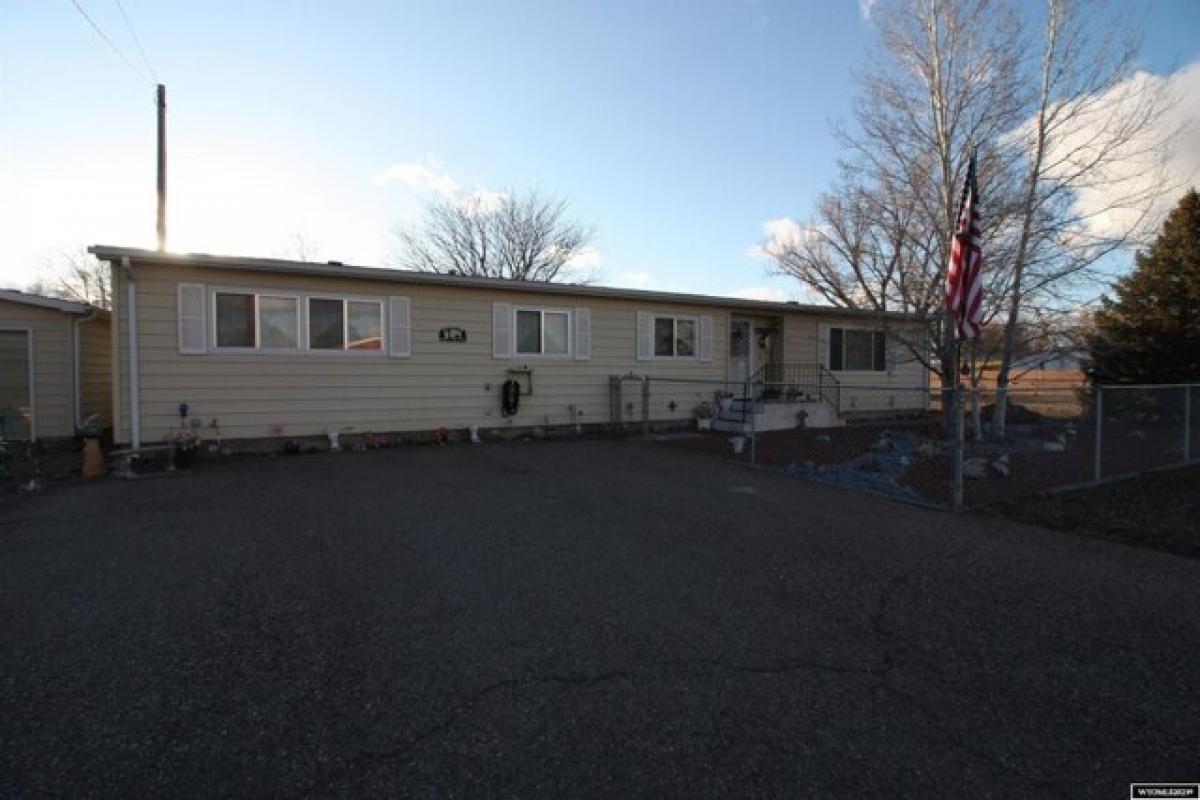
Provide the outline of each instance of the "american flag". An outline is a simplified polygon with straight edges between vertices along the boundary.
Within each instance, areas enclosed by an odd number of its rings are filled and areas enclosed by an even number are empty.
[[[978,209],[978,189],[976,179],[976,156],[972,151],[963,188],[956,232],[953,241],[946,282],[946,305],[955,322],[960,339],[979,337],[982,326],[982,297],[983,293],[980,216]]]

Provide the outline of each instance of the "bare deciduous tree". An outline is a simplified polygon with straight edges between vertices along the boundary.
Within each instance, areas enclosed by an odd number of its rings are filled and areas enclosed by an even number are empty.
[[[33,293],[56,297],[90,305],[107,310],[111,308],[111,280],[108,266],[87,252],[86,247],[65,249],[47,260],[39,271],[39,276],[27,289]]]
[[[1097,4],[1081,0],[1047,0],[1044,28],[1039,40],[1040,62],[1027,75],[1034,111],[1012,137],[1020,155],[1021,187],[1016,216],[1016,238],[1011,266],[1012,286],[1006,300],[1005,336],[1000,358],[993,429],[998,436],[1004,433],[1008,386],[1024,311],[1040,298],[1060,296],[1071,284],[1090,278],[1097,262],[1149,231],[1150,212],[1159,196],[1176,188],[1165,178],[1166,156],[1176,132],[1159,128],[1171,100],[1164,86],[1154,86],[1136,74],[1137,41],[1131,36],[1121,37],[1119,20],[1102,16]]]
[[[589,276],[571,272],[574,262],[586,254],[594,231],[568,218],[569,203],[563,198],[547,198],[531,191],[523,194],[479,195],[467,197],[439,197],[427,206],[424,220],[418,228],[397,227],[393,232],[397,242],[391,261],[404,268],[447,274],[548,282],[570,278],[577,282],[586,282]]]
[[[324,249],[319,242],[303,227],[292,232],[287,238],[283,247],[277,251],[277,256],[284,259],[308,262],[320,261]]]
[[[1010,206],[1012,155],[999,146],[1003,136],[1022,122],[1022,100],[1018,90],[1020,22],[1015,12],[1002,4],[972,0],[908,0],[876,9],[883,45],[860,76],[861,92],[855,106],[856,130],[836,130],[847,152],[838,184],[819,201],[813,220],[795,240],[769,249],[780,272],[795,277],[836,305],[873,310],[917,313],[933,319],[927,335],[905,342],[911,355],[941,375],[943,386],[953,386],[957,361],[953,330],[940,322],[944,271],[970,144],[980,146],[980,169],[990,187],[984,221],[991,233],[1007,224],[1000,210]],[[1002,269],[988,272],[989,298],[1005,288],[1007,277]],[[991,321],[998,309],[994,302],[985,312]]]
[[[883,44],[862,76],[853,131],[838,130],[847,153],[838,183],[820,199],[802,235],[766,246],[778,270],[797,279],[837,306],[918,313],[930,318],[929,342],[909,342],[911,354],[941,375],[943,386],[953,386],[959,361],[953,329],[942,309],[945,272],[969,150],[978,147],[984,230],[985,325],[1005,330],[1004,336],[973,345],[966,363],[976,387],[983,367],[999,357],[1001,385],[1006,387],[1025,333],[1064,319],[1078,286],[1105,255],[1124,245],[1140,226],[1162,183],[1145,180],[1144,170],[1160,165],[1165,137],[1152,134],[1165,106],[1162,92],[1133,78],[1134,45],[1117,37],[1118,26],[1079,0],[1047,0],[1046,25],[1037,33],[1017,4],[1003,0],[899,0],[875,9]],[[1003,389],[993,422],[1003,430]],[[1097,219],[1105,218],[1107,230],[1097,233]],[[1143,180],[1128,181],[1131,171]]]

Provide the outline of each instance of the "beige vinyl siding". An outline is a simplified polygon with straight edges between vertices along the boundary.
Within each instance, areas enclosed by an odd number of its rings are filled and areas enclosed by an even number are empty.
[[[79,373],[80,377],[80,418],[84,419],[93,414],[98,415],[104,427],[110,425],[112,420],[112,397],[110,323],[105,316],[83,321],[79,327],[80,355]]]
[[[390,282],[171,266],[136,267],[142,443],[160,442],[179,424],[178,407],[182,402],[207,426],[216,419],[225,438],[313,435],[328,431],[415,431],[452,428],[608,423],[609,419],[608,376],[633,371],[720,381],[724,379],[728,313],[715,308],[662,303],[452,287],[405,285]],[[217,287],[292,291],[297,293],[410,298],[411,356],[304,353],[217,353],[186,355],[178,353],[177,285],[181,282]],[[533,307],[591,309],[591,359],[582,360],[515,355],[507,360],[492,357],[492,302]],[[713,318],[713,360],[636,361],[638,311],[661,311]],[[519,415],[509,419],[500,415],[499,395],[509,369],[533,369],[533,394],[523,393]],[[123,311],[117,321],[120,359],[120,439],[129,441],[127,321]],[[450,325],[467,331],[466,343],[439,342],[438,331]],[[122,276],[117,295],[122,307],[127,302]]]
[[[888,335],[887,371],[834,371],[841,386],[841,412],[848,416],[895,411],[922,410],[928,408],[928,371],[906,346]],[[813,342],[819,363],[828,364],[828,338],[822,326],[834,327],[878,329],[882,327],[859,318],[830,316],[813,327],[816,332]],[[921,324],[909,324],[910,338],[916,338],[922,331]]]
[[[127,296],[126,292],[127,280],[124,270],[115,265],[111,270],[113,307],[110,319],[110,335],[114,346],[109,358],[116,358],[116,368],[113,372],[113,439],[117,442],[127,443],[131,441],[130,431],[128,337]]]
[[[29,331],[0,328],[0,414],[4,414],[3,427],[0,436],[13,440],[27,441],[30,436],[32,390],[29,366]]]
[[[788,363],[816,363],[820,361],[817,351],[817,332],[819,320],[815,317],[796,314],[789,314],[784,317],[783,330],[783,362]]]
[[[928,371],[903,344],[889,337],[888,368],[887,372],[865,371],[839,371],[834,373],[841,386],[841,413],[852,416],[857,413],[922,410],[928,407]],[[809,315],[789,314],[784,318],[784,362],[818,363],[828,365],[828,338],[823,328],[841,327],[852,328],[872,328],[877,326],[860,318],[831,316],[818,318]],[[922,329],[920,323],[909,323],[908,328],[913,339]],[[888,323],[893,328],[899,323]]]
[[[70,437],[75,433],[74,391],[73,386],[74,365],[72,351],[73,329],[73,316],[56,310],[41,308],[0,300],[0,328],[29,326],[32,330],[35,370],[34,378],[35,396],[36,434],[39,439]]]

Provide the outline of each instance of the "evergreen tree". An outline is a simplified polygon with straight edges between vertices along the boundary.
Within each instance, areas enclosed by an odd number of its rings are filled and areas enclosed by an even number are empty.
[[[1193,188],[1182,199],[1163,224],[1160,234],[1148,249],[1137,253],[1135,270],[1115,283],[1116,300],[1105,297],[1097,314],[1095,331],[1088,339],[1092,367],[1099,382],[1160,383],[1200,382],[1200,194]]]

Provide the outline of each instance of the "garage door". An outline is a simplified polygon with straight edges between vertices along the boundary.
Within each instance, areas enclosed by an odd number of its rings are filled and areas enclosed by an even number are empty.
[[[28,440],[31,436],[32,422],[32,410],[29,335],[27,331],[0,330],[0,427],[0,432],[8,439]]]

